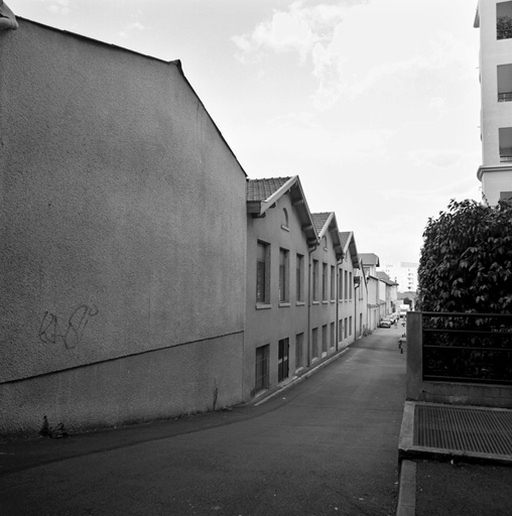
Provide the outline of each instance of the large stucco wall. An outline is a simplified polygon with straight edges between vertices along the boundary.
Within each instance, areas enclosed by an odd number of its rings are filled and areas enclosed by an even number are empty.
[[[0,164],[2,199],[0,210],[1,329],[0,380],[4,432],[13,430],[21,409],[25,429],[38,424],[44,413],[65,423],[70,404],[56,402],[57,396],[79,396],[71,418],[75,425],[96,426],[174,414],[211,407],[216,381],[218,406],[241,399],[245,285],[245,174],[176,63],[167,63],[20,19],[20,30],[0,33]],[[194,386],[204,380],[207,393]],[[33,391],[44,385],[35,400]]]

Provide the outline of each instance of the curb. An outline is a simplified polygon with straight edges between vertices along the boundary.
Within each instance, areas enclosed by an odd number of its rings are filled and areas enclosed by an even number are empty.
[[[408,460],[404,460],[401,462],[399,483],[399,492],[396,516],[415,516],[416,502],[416,462]]]

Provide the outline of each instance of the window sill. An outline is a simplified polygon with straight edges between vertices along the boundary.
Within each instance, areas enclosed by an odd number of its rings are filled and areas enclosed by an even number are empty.
[[[290,231],[289,227],[283,224],[282,226],[281,224],[281,229],[282,229],[288,232]]]
[[[255,308],[257,309],[255,310],[264,310],[271,309],[272,307],[272,305],[270,304],[256,304]]]
[[[297,301],[296,304],[296,306],[305,306],[306,303],[302,301]]]
[[[319,301],[313,301],[312,304],[315,305],[319,305],[320,304]]]
[[[329,302],[326,300],[322,301],[323,306],[324,305],[327,305]]]
[[[281,302],[277,305],[280,307],[289,307],[292,305],[288,302]]]

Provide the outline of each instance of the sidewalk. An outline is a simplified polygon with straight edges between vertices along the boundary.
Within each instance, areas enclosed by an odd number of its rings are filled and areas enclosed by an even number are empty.
[[[403,411],[405,379],[405,357],[397,350],[398,330],[381,329],[360,340],[308,378],[292,379],[288,388],[271,393],[264,402],[233,407],[229,410],[184,417],[170,421],[62,438],[0,444],[0,515],[5,516],[41,516],[96,515],[121,516],[147,514],[154,516],[197,516],[214,514],[218,516],[333,516],[391,516],[395,514],[398,490],[396,451]]]
[[[475,407],[452,406],[430,403],[406,402],[399,441],[400,487],[397,516],[486,516],[511,516],[512,510],[512,410]]]

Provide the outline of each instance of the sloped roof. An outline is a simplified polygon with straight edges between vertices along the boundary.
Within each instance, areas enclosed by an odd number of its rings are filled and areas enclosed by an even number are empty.
[[[273,195],[291,179],[291,177],[276,177],[278,178],[258,179],[247,179],[247,202],[258,201],[265,201]]]
[[[312,215],[313,219],[319,238],[324,235],[321,232],[325,233],[325,231],[323,231],[325,225],[329,218],[330,218],[331,212],[325,212],[321,213],[313,213]]]
[[[312,214],[315,227],[316,225],[317,236],[319,240],[328,232],[331,234],[334,249],[337,259],[341,259],[343,256],[343,250],[339,236],[339,231],[335,214],[334,212],[324,212]]]
[[[346,256],[347,252],[350,250],[351,259],[352,261],[353,267],[359,269],[361,264],[359,263],[360,257],[357,250],[355,239],[353,231],[347,232],[340,232],[340,242],[341,240],[344,255]]]
[[[380,280],[391,286],[398,285],[398,283],[394,282],[385,272],[381,271],[376,271],[376,277]]]
[[[363,263],[363,265],[373,265],[378,266],[380,265],[379,261],[379,257],[376,254],[372,253],[360,253],[359,255]]]
[[[315,245],[319,242],[312,215],[310,211],[298,176],[285,177],[258,179],[247,179],[246,195],[247,207],[247,212],[256,218],[265,216],[267,210],[271,208],[282,196],[288,193],[290,194],[292,205],[296,210],[302,226],[302,230],[306,235],[309,245]]]

